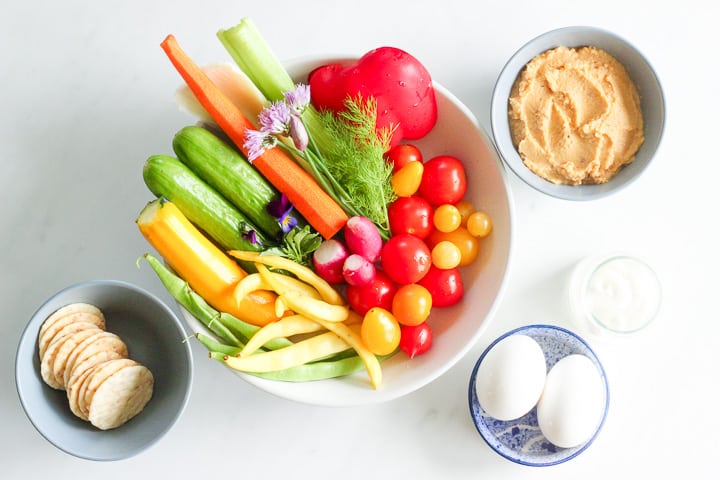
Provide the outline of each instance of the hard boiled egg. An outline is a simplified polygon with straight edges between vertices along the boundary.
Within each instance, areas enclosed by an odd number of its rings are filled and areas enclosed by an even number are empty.
[[[580,445],[590,439],[601,421],[604,409],[605,399],[604,386],[600,372],[593,362],[585,355],[573,354],[560,359],[548,372],[543,392],[537,405],[537,417],[539,428],[548,441],[559,447],[570,448]]]
[[[481,408],[491,417],[503,421],[514,420],[528,413],[537,403],[543,390],[546,376],[546,366],[544,353],[538,343],[528,335],[516,334],[504,338],[496,343],[487,353],[478,368],[475,387]]]

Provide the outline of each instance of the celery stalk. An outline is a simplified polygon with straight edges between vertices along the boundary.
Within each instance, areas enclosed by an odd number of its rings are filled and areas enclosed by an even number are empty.
[[[285,92],[294,89],[294,82],[277,58],[251,19],[246,17],[236,26],[218,31],[217,36],[230,55],[243,72],[250,78],[269,101],[277,101],[282,99]]]

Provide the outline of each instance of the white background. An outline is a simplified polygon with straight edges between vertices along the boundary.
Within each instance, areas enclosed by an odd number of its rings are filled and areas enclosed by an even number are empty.
[[[710,479],[717,464],[719,319],[717,307],[720,236],[718,232],[718,125],[720,65],[715,46],[720,9],[715,2],[550,1],[534,2],[386,1],[343,2],[257,1],[26,1],[3,2],[0,24],[0,364],[0,477],[5,478],[127,479],[162,474],[176,478],[368,478],[648,478],[686,475]],[[173,104],[172,94],[181,81],[158,45],[171,32],[199,64],[228,59],[214,33],[251,16],[282,60],[325,52],[358,55],[380,45],[398,46],[420,58],[437,80],[467,104],[487,131],[491,91],[504,62],[530,38],[556,27],[584,24],[608,29],[632,41],[653,63],[667,96],[667,122],[663,143],[651,167],[640,180],[612,198],[582,204],[546,198],[508,175],[515,207],[516,240],[508,288],[487,332],[455,368],[422,390],[384,405],[359,408],[321,408],[290,402],[259,391],[207,359],[205,351],[193,343],[196,369],[192,397],[183,417],[161,442],[134,458],[112,463],[95,463],[68,456],[45,441],[26,419],[13,386],[15,352],[22,329],[35,309],[49,296],[69,283],[109,277],[137,283],[175,306],[149,268],[136,269],[135,259],[149,248],[136,229],[134,218],[150,196],[142,181],[141,167],[151,153],[169,153],[172,135],[191,120]],[[561,291],[571,265],[584,255],[617,248],[645,256],[659,272],[665,289],[662,310],[657,322],[642,336],[610,342],[589,339],[604,363],[611,385],[611,409],[602,433],[588,450],[567,464],[541,469],[515,465],[492,453],[472,426],[466,399],[468,376],[477,357],[492,339],[516,326],[532,323],[568,324]]]

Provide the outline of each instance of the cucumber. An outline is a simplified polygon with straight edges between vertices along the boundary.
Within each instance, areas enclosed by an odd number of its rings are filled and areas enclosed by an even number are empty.
[[[279,239],[283,234],[279,221],[266,210],[270,202],[278,200],[280,196],[276,189],[234,148],[210,131],[198,126],[188,126],[180,130],[173,139],[173,149],[178,158],[199,177],[216,190],[241,212],[249,218],[254,225],[270,239]],[[303,225],[306,224],[294,210],[291,214]]]
[[[247,228],[256,230],[248,218],[241,213],[216,191],[197,176],[185,165],[176,158],[164,155],[153,155],[147,159],[143,169],[143,178],[150,191],[158,197],[163,197],[174,203],[187,218],[225,250],[238,250],[261,251],[263,246],[244,238],[242,234]],[[258,239],[262,244],[265,240],[262,234],[258,234]]]

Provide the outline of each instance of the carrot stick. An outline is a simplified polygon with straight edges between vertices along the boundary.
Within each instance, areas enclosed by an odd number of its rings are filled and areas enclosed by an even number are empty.
[[[314,179],[293,160],[277,148],[272,148],[267,150],[253,161],[253,165],[281,192],[285,194],[293,205],[308,222],[315,229],[326,239],[333,237],[344,225],[348,218],[344,211],[317,183]],[[182,77],[197,99],[219,126],[247,157],[248,153],[244,146],[246,130],[256,128],[180,47],[173,35],[168,35],[160,45],[178,72]]]

